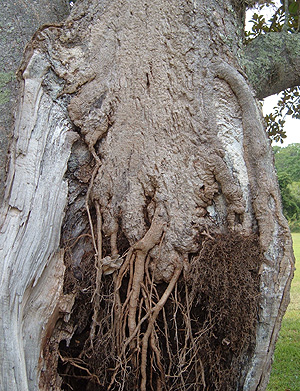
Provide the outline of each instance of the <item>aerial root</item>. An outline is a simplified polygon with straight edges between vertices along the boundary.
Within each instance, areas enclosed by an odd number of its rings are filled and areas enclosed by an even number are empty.
[[[147,378],[146,371],[147,359],[147,355],[149,340],[151,334],[153,339],[153,328],[156,320],[159,313],[162,309],[173,290],[175,285],[178,280],[182,270],[182,265],[178,265],[175,270],[173,275],[164,293],[161,298],[155,306],[152,311],[152,313],[148,322],[148,326],[146,331],[142,339],[141,368],[141,377],[142,375],[141,384],[141,391],[146,391],[146,382]],[[160,362],[160,355],[157,349],[155,349],[157,356],[159,364]]]
[[[75,345],[73,356],[64,351],[60,360],[66,370],[62,374],[70,379],[79,377],[84,378],[108,391],[193,390],[205,391],[212,386],[216,389],[227,391],[232,389],[241,375],[238,371],[239,363],[251,350],[254,342],[259,296],[259,267],[262,259],[258,239],[255,235],[247,238],[235,235],[217,235],[212,239],[205,235],[201,250],[190,259],[189,269],[185,265],[185,257],[181,254],[171,260],[174,268],[173,274],[169,282],[156,283],[154,276],[157,262],[167,262],[162,259],[152,259],[150,249],[157,245],[159,249],[164,239],[164,223],[157,218],[143,238],[129,249],[123,256],[123,265],[110,276],[105,276],[101,271],[101,253],[107,254],[107,248],[97,250],[95,269],[94,293],[91,308],[93,312],[87,312],[85,325],[89,325],[89,336],[85,336],[86,331],[78,334],[83,341],[80,351],[76,345],[78,337],[74,335]],[[95,203],[95,246],[100,246],[102,242],[100,234],[102,222],[100,206]],[[117,252],[117,234],[110,234],[110,252]],[[88,322],[92,314],[92,325]]]
[[[95,162],[95,166],[93,171],[85,199],[85,205],[88,217],[89,224],[91,232],[92,240],[95,252],[95,255],[97,258],[98,254],[98,250],[102,251],[102,244],[100,248],[99,247],[99,242],[97,246],[95,237],[93,224],[89,205],[91,196],[91,192],[94,184],[95,178],[98,172],[101,165],[101,161],[99,157],[97,155],[93,146],[89,149],[91,153],[94,158]],[[98,221],[98,215],[97,217],[97,223]],[[100,230],[100,236],[101,234],[101,228]],[[98,233],[99,235],[99,230]]]
[[[174,267],[173,275],[163,292],[158,292],[154,279],[157,260],[151,258],[149,252],[155,245],[159,245],[159,255],[164,237],[165,223],[156,212],[149,229],[141,240],[134,245],[127,251],[125,259],[119,270],[113,276],[113,303],[110,308],[111,340],[114,347],[114,357],[115,366],[110,375],[110,383],[107,389],[123,389],[128,381],[128,376],[131,376],[132,389],[144,391],[149,388],[160,391],[166,388],[166,381],[175,376],[184,384],[186,373],[191,372],[197,359],[199,367],[203,368],[197,349],[193,347],[194,338],[192,333],[190,311],[191,304],[186,290],[186,308],[181,304],[181,300],[178,296],[177,284],[183,269],[183,263],[179,256],[172,260]],[[93,342],[97,337],[96,327],[101,325],[99,318],[102,297],[101,292],[103,272],[101,263],[102,255],[102,221],[101,210],[99,202],[95,201],[96,227],[95,243],[97,249],[95,267],[97,272],[93,302],[94,311],[90,333],[90,348],[93,348]],[[167,317],[165,307],[168,300],[171,300],[173,308],[173,328],[176,334],[171,337],[170,321]],[[111,255],[118,254],[117,243],[117,232],[113,232],[110,238]],[[185,325],[185,334],[183,346],[179,341],[179,333],[182,337],[182,321]],[[200,370],[201,384],[205,386],[204,371]],[[174,359],[177,363],[178,370],[174,376]],[[165,342],[165,347],[161,346],[161,334]],[[186,357],[191,357],[193,364],[189,364]],[[169,340],[175,337],[177,346]],[[181,323],[178,327],[177,320],[178,315]],[[164,361],[166,352],[168,359]],[[149,359],[152,364],[147,366]]]
[[[97,240],[94,239],[94,242],[97,243],[96,247],[97,249],[95,257],[95,266],[96,272],[95,289],[92,298],[94,312],[93,314],[91,327],[90,332],[90,340],[91,348],[93,348],[93,342],[95,337],[95,333],[96,327],[98,323],[98,316],[100,308],[101,296],[102,267],[102,262],[101,264],[102,256],[102,219],[100,207],[98,201],[95,201],[96,216],[97,226]]]
[[[179,262],[175,267],[173,276],[160,298],[154,285],[154,276],[150,276],[149,267],[151,259],[148,253],[156,244],[162,243],[165,223],[155,215],[151,226],[143,238],[133,246],[129,250],[121,268],[114,275],[114,301],[111,315],[113,336],[115,342],[117,357],[117,364],[110,383],[109,390],[114,384],[119,373],[121,377],[126,377],[127,366],[131,366],[134,371],[141,374],[141,390],[146,390],[147,376],[146,370],[148,354],[151,350],[151,359],[160,374],[156,381],[156,389],[160,391],[164,382],[164,373],[159,342],[155,326],[158,315],[163,308],[180,276],[183,267]],[[100,205],[95,201],[95,206],[97,221],[97,241],[95,240],[98,256],[95,265],[97,272],[97,278],[95,290],[93,297],[94,307],[94,313],[90,336],[91,342],[95,337],[95,332],[99,310],[100,298],[100,281],[102,277],[101,266],[101,259],[102,253],[100,248],[102,244],[101,229],[102,223]],[[117,252],[116,235],[111,235],[111,252]],[[121,300],[120,289],[124,289],[124,280],[126,280],[126,292],[125,299]],[[153,378],[153,369],[149,375]]]
[[[118,364],[115,368],[111,382],[108,388],[109,391],[114,384],[116,378],[120,371],[125,371],[129,364],[134,367],[133,369],[139,373],[141,377],[140,391],[145,391],[147,388],[148,375],[147,377],[147,356],[152,351],[151,361],[155,363],[160,375],[157,377],[155,389],[159,391],[163,389],[163,384],[165,384],[165,378],[164,369],[162,363],[162,354],[160,350],[156,328],[156,321],[159,314],[162,310],[173,291],[182,271],[182,264],[178,263],[175,268],[174,273],[170,281],[163,294],[155,304],[150,294],[150,289],[154,289],[149,284],[145,285],[143,280],[141,280],[141,274],[145,275],[145,272],[139,271],[138,276],[132,277],[132,290],[134,291],[133,285],[139,282],[139,286],[138,290],[140,295],[136,300],[137,290],[134,294],[135,298],[131,301],[128,297],[132,297],[131,292],[127,297],[122,307],[121,313],[116,314],[115,321],[117,320],[117,315],[120,323],[118,328],[116,324],[113,330],[118,330],[117,341],[121,342],[118,351],[120,352],[117,360]],[[146,262],[145,257],[141,257],[138,267],[145,266]],[[151,371],[150,376],[153,377],[153,370],[151,365]],[[141,331],[145,329],[144,324],[147,324],[146,331]],[[130,304],[135,306],[133,309]],[[131,319],[134,315],[134,321]]]
[[[235,315],[228,304],[224,310],[224,299],[231,303],[234,299],[230,290],[236,289],[236,279],[239,278],[239,288],[243,284],[245,304],[251,309],[251,316],[247,320],[248,328],[242,328],[244,339],[249,341],[250,336],[247,330],[254,327],[254,319],[256,315],[256,302],[249,297],[249,291],[256,293],[255,285],[259,279],[256,275],[256,264],[260,262],[256,238],[232,237],[212,237],[207,230],[201,233],[204,238],[201,249],[186,267],[187,256],[181,254],[171,260],[162,260],[160,256],[162,244],[165,238],[165,222],[157,207],[150,228],[140,240],[133,245],[122,255],[123,263],[111,276],[106,277],[102,263],[103,252],[109,258],[106,246],[103,250],[101,206],[97,200],[93,200],[95,213],[94,228],[91,233],[95,250],[95,282],[92,300],[93,312],[88,341],[90,345],[80,357],[92,358],[101,368],[88,369],[88,376],[94,376],[92,381],[108,385],[107,390],[117,391],[122,390],[155,390],[196,389],[205,391],[209,384],[214,384],[217,389],[221,389],[226,384],[232,384],[234,374],[230,372],[232,357],[241,357],[245,350],[243,343],[239,342],[236,330],[246,317],[245,311],[241,311],[237,289],[235,312],[241,312],[232,331],[231,323],[226,324],[228,310],[235,320]],[[155,282],[156,262],[173,263],[174,270],[170,282],[158,284]],[[110,247],[111,257],[118,256],[118,225],[110,235]],[[253,261],[249,260],[249,267],[247,272],[240,266],[249,258],[248,249],[253,252]],[[150,250],[158,246],[158,257],[152,259]],[[102,356],[105,362],[100,362],[97,358],[97,351]],[[220,294],[219,286],[222,282],[224,288]],[[228,340],[230,346],[222,344],[224,340]],[[240,254],[235,250],[238,245],[240,249]],[[222,322],[227,326],[225,333]],[[77,366],[82,364],[76,361]]]

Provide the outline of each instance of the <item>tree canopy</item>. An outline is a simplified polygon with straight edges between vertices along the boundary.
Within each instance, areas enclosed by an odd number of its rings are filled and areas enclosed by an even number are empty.
[[[252,25],[251,29],[245,31],[245,40],[249,47],[253,45],[257,50],[257,45],[250,42],[260,39],[264,42],[272,37],[272,33],[281,33],[282,37],[282,43],[275,48],[276,42],[270,43],[277,57],[283,57],[284,53],[284,44],[290,41],[292,35],[297,34],[297,40],[298,40],[300,25],[300,4],[299,0],[280,1],[280,4],[273,0],[261,1],[256,5],[256,9],[250,21]],[[270,86],[271,93],[277,93],[282,90],[276,106],[274,108],[273,112],[265,116],[268,136],[273,141],[282,141],[287,136],[284,127],[287,115],[291,115],[294,118],[300,119],[300,92],[299,81],[294,70],[288,67],[282,67],[280,71],[280,65],[276,64],[273,71],[274,77],[266,81]],[[276,88],[276,78],[278,78],[278,73],[283,73],[286,79],[293,80],[288,88]],[[266,8],[272,9],[273,13],[271,17],[266,19],[264,12]],[[293,39],[289,53],[294,49],[299,51],[299,47]],[[264,98],[260,94],[258,90],[259,97]]]

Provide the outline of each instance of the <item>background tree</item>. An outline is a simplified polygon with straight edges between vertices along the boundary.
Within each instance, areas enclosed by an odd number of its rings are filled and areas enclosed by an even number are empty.
[[[297,144],[291,144],[284,148],[277,147],[277,146],[273,148],[275,153],[275,162],[276,168],[279,173],[284,172],[290,175],[292,182],[300,182],[300,144],[296,143]]]
[[[288,293],[294,267],[291,240],[287,222],[283,216],[271,149],[253,90],[262,98],[274,90],[297,85],[299,74],[299,35],[280,32],[258,37],[244,47],[244,19],[246,6],[253,2],[233,1],[126,0],[116,1],[81,0],[76,3],[69,18],[64,23],[40,28],[27,47],[19,73],[22,89],[11,152],[0,240],[1,262],[0,333],[1,387],[6,390],[115,390],[178,389],[201,390],[264,390],[267,384],[275,342],[288,301]],[[273,56],[274,48],[288,52],[289,56]]]
[[[253,39],[266,34],[270,36],[272,32],[289,34],[298,33],[300,20],[299,16],[300,8],[300,2],[296,0],[281,1],[281,6],[276,6],[277,2],[271,0],[267,2],[260,2],[257,6],[257,12],[254,13],[250,22],[252,25],[251,31],[246,31],[246,42],[250,43]],[[284,128],[286,115],[290,115],[294,118],[300,119],[300,98],[299,81],[295,79],[292,83],[289,88],[276,87],[276,82],[272,84],[271,88],[275,88],[274,92],[268,94],[277,93],[282,90],[277,104],[274,108],[273,112],[265,116],[268,136],[271,140],[283,142],[286,135]],[[273,15],[267,21],[261,12],[267,7],[272,7],[274,11]],[[288,72],[294,71],[293,69],[280,70],[286,73],[286,77],[289,78]],[[280,47],[276,55],[281,56],[284,54]],[[275,69],[273,73],[279,71]],[[276,78],[275,73],[273,78]]]
[[[283,206],[283,211],[290,224],[291,229],[296,232],[300,230],[300,196],[299,192],[300,186],[299,187],[300,179],[300,144],[291,144],[284,148],[276,147],[273,148],[275,153],[275,166],[277,171]]]
[[[299,207],[295,198],[291,192],[289,186],[293,183],[290,175],[284,172],[279,174],[278,177],[279,184],[281,192],[283,206],[283,210],[287,218],[292,219],[298,218],[299,216]]]

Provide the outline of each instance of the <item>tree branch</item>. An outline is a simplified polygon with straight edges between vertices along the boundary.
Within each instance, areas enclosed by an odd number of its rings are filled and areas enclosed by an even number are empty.
[[[284,89],[300,85],[300,34],[293,34],[281,32],[279,33],[270,33],[257,37],[245,47],[244,56],[242,60],[247,75],[256,92],[258,98],[262,99],[273,94],[278,93]]]

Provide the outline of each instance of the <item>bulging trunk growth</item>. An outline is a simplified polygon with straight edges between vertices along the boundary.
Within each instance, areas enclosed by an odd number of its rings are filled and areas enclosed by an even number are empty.
[[[40,30],[27,50],[22,68],[23,92],[15,134],[15,146],[11,164],[4,223],[1,231],[5,263],[1,265],[3,278],[1,298],[1,358],[3,365],[2,381],[5,389],[77,390],[264,390],[267,384],[274,346],[287,301],[293,266],[291,239],[286,221],[283,217],[270,144],[264,131],[260,110],[242,68],[242,31],[241,8],[228,1],[201,1],[155,0],[105,1],[80,2],[64,24]],[[25,175],[27,181],[24,192],[19,189]]]

